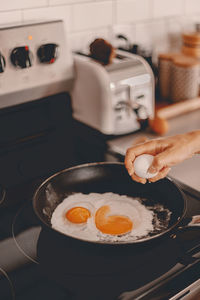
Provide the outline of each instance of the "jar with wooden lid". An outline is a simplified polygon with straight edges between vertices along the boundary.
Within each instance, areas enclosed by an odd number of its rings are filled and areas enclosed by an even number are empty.
[[[186,55],[191,56],[198,58],[200,58],[200,32],[194,32],[192,33],[186,33],[182,34],[183,45],[182,48],[182,53]]]
[[[171,76],[171,80],[170,99],[175,102],[183,100],[190,99],[197,97],[199,94],[199,64],[198,60],[195,59],[188,56],[180,55],[176,57],[175,57],[172,62]]]
[[[168,100],[170,97],[170,88],[171,82],[170,84],[171,76],[171,72],[172,62],[174,58],[179,54],[176,53],[160,53],[158,57],[158,82],[160,94],[161,99],[166,100]]]

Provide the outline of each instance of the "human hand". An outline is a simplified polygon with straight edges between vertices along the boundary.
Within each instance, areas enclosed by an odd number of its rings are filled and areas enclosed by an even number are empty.
[[[170,167],[179,163],[191,157],[196,153],[200,153],[200,130],[196,131],[174,136],[165,138],[155,139],[135,145],[127,150],[125,158],[125,166],[128,172],[132,179],[136,181],[144,184],[146,183],[146,179],[138,177],[134,172],[134,166],[133,164],[136,157],[143,154],[150,154],[154,156],[153,162],[148,171],[153,174],[159,172],[155,177],[149,178],[149,182],[154,182],[166,176],[170,170]]]

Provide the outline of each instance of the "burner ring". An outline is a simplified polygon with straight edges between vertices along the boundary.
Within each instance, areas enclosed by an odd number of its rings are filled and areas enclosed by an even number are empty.
[[[3,275],[7,280],[9,284],[12,298],[12,300],[15,300],[16,299],[15,294],[15,292],[13,284],[10,278],[7,273],[4,269],[0,267],[0,274],[4,274]]]
[[[27,203],[21,207],[18,211],[14,217],[12,224],[12,236],[17,247],[22,254],[29,260],[34,263],[39,264],[39,263],[36,259],[36,258],[31,255],[32,254],[28,252],[28,249],[24,248],[24,247],[23,243],[19,242],[21,240],[18,240],[18,236],[15,231],[15,227],[18,221],[21,214],[24,210],[25,209],[27,208],[27,204],[29,205],[32,203]],[[34,240],[33,235],[32,238],[33,243],[36,238],[37,241],[39,234],[40,230],[39,228],[39,232],[37,229],[36,235],[34,235],[35,239]],[[33,234],[33,232],[30,232],[30,234]],[[19,235],[20,237],[20,232]],[[25,245],[26,247],[26,244]]]

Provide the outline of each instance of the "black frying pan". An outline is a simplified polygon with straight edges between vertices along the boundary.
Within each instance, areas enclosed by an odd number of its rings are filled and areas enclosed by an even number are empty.
[[[126,244],[141,244],[141,243],[157,239],[162,236],[173,233],[172,232],[179,224],[183,218],[186,210],[186,203],[182,193],[178,187],[168,178],[163,179],[155,183],[148,183],[144,185],[133,181],[128,174],[123,163],[104,163],[94,163],[77,166],[64,170],[52,176],[42,183],[35,193],[33,200],[33,207],[36,214],[44,226],[54,233],[57,233],[51,226],[51,222],[50,222],[52,214],[57,205],[62,202],[64,198],[74,193],[88,193],[95,192],[100,193],[111,192],[136,197],[140,197],[145,199],[143,203],[148,207],[158,203],[163,205],[171,211],[171,215],[169,223],[163,230],[153,232],[146,237],[129,242],[118,243],[117,245]],[[80,243],[101,244],[109,244],[109,242],[93,242],[71,237],[60,233],[63,236],[70,241],[75,240]],[[159,217],[164,218],[164,216]]]

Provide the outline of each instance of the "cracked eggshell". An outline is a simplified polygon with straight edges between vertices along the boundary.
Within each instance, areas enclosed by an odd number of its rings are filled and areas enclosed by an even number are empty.
[[[138,156],[134,161],[134,173],[139,177],[144,178],[146,179],[155,177],[158,173],[149,173],[148,170],[152,163],[154,158],[154,156],[149,154],[145,154]]]

